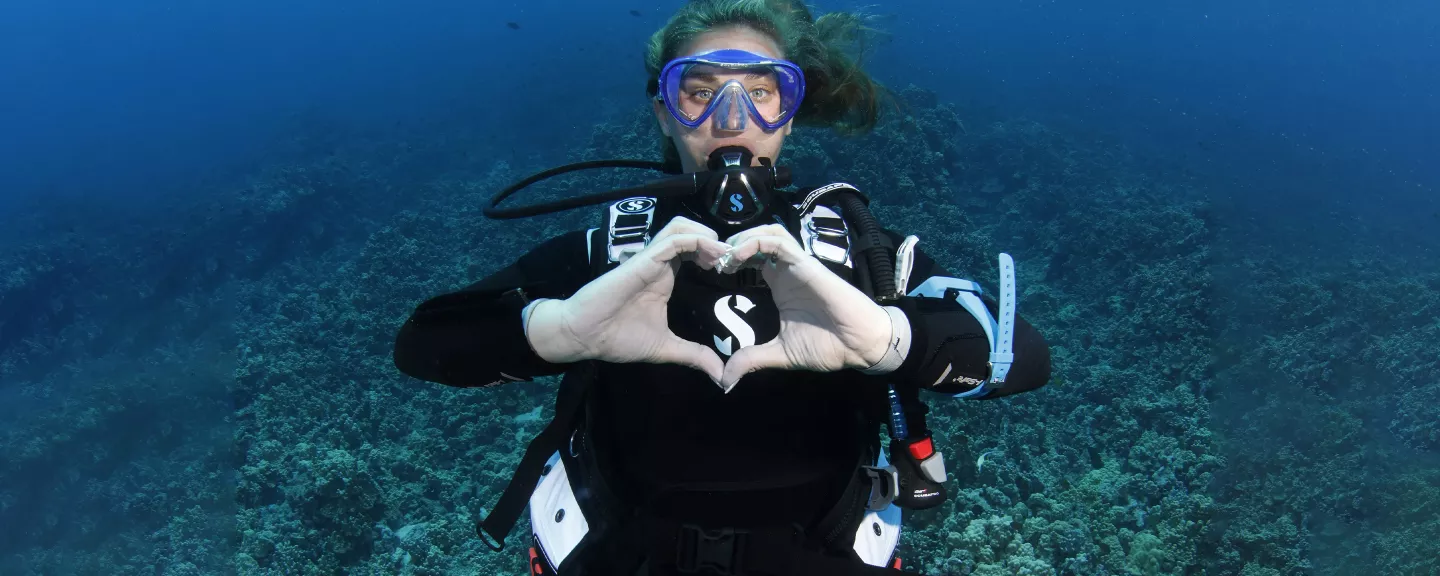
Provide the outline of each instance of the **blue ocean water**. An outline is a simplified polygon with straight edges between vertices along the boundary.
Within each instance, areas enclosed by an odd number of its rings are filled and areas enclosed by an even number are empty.
[[[469,518],[499,495],[498,477],[539,425],[518,417],[551,400],[553,381],[461,392],[404,379],[388,365],[392,332],[418,301],[495,271],[540,238],[589,225],[593,212],[495,224],[476,212],[491,192],[531,172],[575,159],[654,155],[641,51],[680,2],[255,2],[224,4],[14,0],[0,13],[0,462],[0,573],[518,573],[519,554],[491,554],[470,536]],[[1056,350],[1056,381],[1032,395],[980,406],[931,404],[969,444],[953,443],[953,508],[908,518],[901,553],[920,573],[1259,574],[1440,573],[1440,554],[1440,256],[1440,6],[1414,0],[1163,3],[1158,2],[817,2],[815,11],[864,10],[875,33],[863,66],[905,103],[877,132],[856,141],[799,130],[790,157],[812,179],[847,179],[873,192],[885,225],[912,229],[969,276],[989,282],[994,251],[1014,252],[1029,285],[1019,305]],[[983,470],[962,465],[999,446]],[[618,187],[621,174],[588,185]]]

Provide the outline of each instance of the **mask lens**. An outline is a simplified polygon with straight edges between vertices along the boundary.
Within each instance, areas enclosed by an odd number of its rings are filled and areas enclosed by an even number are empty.
[[[673,111],[683,115],[687,121],[698,122],[717,97],[720,86],[716,80],[715,67],[693,64],[686,66],[675,83],[675,90],[669,95]]]
[[[786,108],[782,100],[779,75],[774,68],[767,67],[747,73],[744,83],[746,96],[756,112],[764,122],[773,123],[780,119]]]

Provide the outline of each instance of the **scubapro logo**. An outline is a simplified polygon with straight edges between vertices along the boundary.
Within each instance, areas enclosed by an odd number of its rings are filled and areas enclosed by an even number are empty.
[[[730,200],[732,208],[732,211],[737,213],[742,211],[744,209],[743,198],[741,194],[737,193],[731,195]]]
[[[732,347],[732,337],[728,336],[722,340],[719,336],[713,336],[715,345],[718,351],[725,356],[731,356],[737,349],[755,344],[755,333],[751,327],[734,309],[738,309],[740,313],[747,313],[757,305],[743,295],[734,295],[720,298],[714,305],[714,311],[717,319],[732,334],[734,339],[738,341],[738,346]],[[731,304],[732,297],[735,302],[733,310]]]
[[[624,201],[618,204],[617,208],[620,212],[630,214],[639,213],[648,210],[654,206],[654,201],[649,198],[632,198]]]

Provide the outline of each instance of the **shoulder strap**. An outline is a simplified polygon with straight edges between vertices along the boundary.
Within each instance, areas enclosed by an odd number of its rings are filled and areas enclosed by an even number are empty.
[[[890,270],[893,276],[889,284],[904,294],[913,264],[913,251],[917,239],[912,236],[905,239],[897,249],[889,237],[885,235],[868,208],[869,199],[857,188],[842,181],[807,191],[795,207],[799,215],[806,249],[870,297],[879,299],[875,293],[879,284],[873,276],[877,270]],[[902,436],[911,429],[917,436],[929,434],[925,415],[929,409],[919,397],[918,389],[906,383],[893,383],[890,390],[898,393],[894,399],[899,415],[886,414],[881,417],[890,422],[892,433]],[[870,258],[892,258],[886,266],[874,266]],[[864,221],[848,222],[842,215],[848,207],[850,218]],[[867,236],[866,228],[873,232]]]
[[[589,230],[588,247],[592,278],[596,278],[623,262],[646,247],[651,239],[656,207],[656,199],[652,197],[632,197],[611,204],[608,208],[604,226]]]
[[[868,197],[856,187],[847,183],[840,182],[836,182],[810,190],[804,195],[799,204],[795,205],[797,211],[802,213],[809,210],[813,206],[820,202],[822,198],[838,191],[845,191],[859,196],[868,205],[869,201]]]
[[[594,362],[582,362],[568,370],[562,378],[557,393],[554,418],[529,444],[511,479],[493,510],[476,527],[477,536],[495,551],[503,550],[505,540],[524,511],[551,455],[567,445],[583,408],[595,368]]]
[[[800,214],[800,234],[803,246],[808,252],[824,262],[853,269],[850,246],[850,229],[843,217],[829,205],[816,204]]]

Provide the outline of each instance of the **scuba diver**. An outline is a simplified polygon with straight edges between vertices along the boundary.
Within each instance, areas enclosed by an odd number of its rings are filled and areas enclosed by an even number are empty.
[[[831,42],[853,33],[858,20],[841,13],[815,19],[799,0],[693,0],[650,38],[647,90],[662,134],[665,162],[603,161],[566,166],[535,175],[497,194],[485,214],[493,218],[514,218],[606,203],[602,227],[552,237],[479,283],[422,302],[398,332],[393,359],[399,370],[416,378],[457,387],[485,387],[563,373],[551,422],[528,446],[513,479],[476,533],[497,551],[528,506],[531,524],[530,571],[535,575],[802,574],[899,574],[900,509],[930,509],[945,500],[943,459],[925,424],[921,391],[971,399],[994,399],[1039,388],[1050,378],[1050,353],[1042,335],[1016,314],[1014,263],[1001,253],[997,299],[973,282],[956,278],[916,247],[919,239],[879,227],[861,191],[842,183],[788,192],[790,171],[774,163],[794,122],[864,132],[877,122],[879,87]],[[598,166],[656,169],[669,175],[638,187],[529,207],[500,209],[503,198],[550,175]],[[888,428],[888,451],[881,448],[881,428]]]

